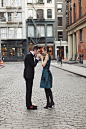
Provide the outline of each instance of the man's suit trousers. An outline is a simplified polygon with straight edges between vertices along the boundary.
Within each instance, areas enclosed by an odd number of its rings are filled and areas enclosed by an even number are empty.
[[[32,96],[32,91],[33,81],[33,77],[32,79],[28,78],[24,79],[26,80],[26,107],[28,107],[32,106],[31,98]]]

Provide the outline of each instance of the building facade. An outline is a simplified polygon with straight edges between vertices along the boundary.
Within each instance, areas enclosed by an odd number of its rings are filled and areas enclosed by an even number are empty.
[[[25,41],[26,37],[25,22],[25,5],[24,0],[0,0],[0,32],[1,44],[2,56],[4,59],[5,60],[20,60],[24,58],[25,51],[23,50],[25,50],[25,46],[26,42]]]
[[[84,0],[66,0],[68,7],[69,23],[68,27],[67,25],[68,39],[68,59],[77,60],[77,59],[82,63],[86,64],[86,1]]]
[[[66,4],[65,0],[55,0],[55,55],[56,59],[59,54],[59,57],[62,53],[62,59],[67,58],[68,58],[68,47],[67,38],[66,25],[66,21],[67,23],[66,18]]]
[[[40,47],[40,51],[41,50],[43,46],[47,45],[51,49],[51,53],[50,53],[52,58],[54,58],[55,41],[55,12],[54,7],[55,5],[53,0],[26,0],[25,4],[26,24],[26,53],[31,50],[32,50],[33,45],[38,45]]]

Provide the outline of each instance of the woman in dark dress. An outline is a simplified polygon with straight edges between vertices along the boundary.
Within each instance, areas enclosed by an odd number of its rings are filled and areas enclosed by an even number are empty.
[[[44,60],[42,55],[41,57],[41,60],[43,68],[42,75],[41,79],[40,88],[44,88],[45,90],[46,97],[47,99],[47,103],[45,107],[44,106],[45,109],[52,108],[52,106],[54,106],[53,98],[51,89],[52,87],[52,75],[49,69],[51,60],[51,56],[47,53],[49,53],[49,48],[50,47],[47,46],[43,47],[42,52],[44,56],[45,54]]]

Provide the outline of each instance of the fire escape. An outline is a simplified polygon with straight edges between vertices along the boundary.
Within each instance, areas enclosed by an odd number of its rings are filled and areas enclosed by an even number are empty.
[[[41,38],[40,32],[38,30],[36,25],[36,21],[39,20],[44,20],[44,13],[42,9],[40,9],[36,10],[35,5],[40,4],[44,4],[43,1],[44,0],[36,0],[36,2],[34,3],[30,3],[28,4],[32,5],[33,9],[35,10],[37,19],[32,19],[34,18],[30,16],[28,19],[30,21],[28,22],[33,24],[36,31],[36,36],[33,37],[30,33],[28,34],[30,34],[29,37],[32,42],[36,45],[38,44]],[[30,23],[29,25],[30,27]]]
[[[8,18],[7,25],[10,24],[15,24],[15,28],[16,27],[14,30],[14,34],[12,35],[12,39],[15,39],[15,36],[19,27],[20,24],[22,24],[22,20],[21,22],[19,18],[18,20],[18,15],[19,9],[23,9],[22,8],[20,1],[22,0],[7,0],[6,3],[7,1],[6,5],[7,13],[9,9],[12,9],[12,12],[14,9],[13,16],[14,17],[10,16]],[[17,36],[16,39],[16,43],[13,45],[17,45],[16,46],[22,43],[24,39],[23,39],[19,41],[17,41]]]

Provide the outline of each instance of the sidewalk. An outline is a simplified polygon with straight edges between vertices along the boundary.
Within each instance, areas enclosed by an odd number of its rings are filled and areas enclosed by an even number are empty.
[[[64,64],[63,63],[61,67],[61,64],[56,62],[52,62],[51,65],[60,69],[70,72],[75,74],[86,78],[86,68],[74,65]]]

